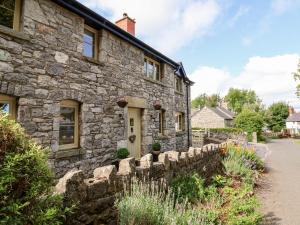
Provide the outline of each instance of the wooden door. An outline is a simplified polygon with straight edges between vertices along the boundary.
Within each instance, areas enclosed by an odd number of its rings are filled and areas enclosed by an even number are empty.
[[[137,108],[128,108],[128,149],[130,153],[130,157],[134,157],[138,160],[141,156],[141,109]]]

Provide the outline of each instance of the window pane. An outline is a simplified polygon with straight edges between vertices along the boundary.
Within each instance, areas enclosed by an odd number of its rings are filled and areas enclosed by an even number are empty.
[[[9,104],[7,103],[0,103],[0,111],[4,112],[5,114],[9,114],[10,108]]]
[[[154,67],[153,62],[149,62],[147,66],[148,72],[148,77],[152,78],[153,80],[154,78]]]
[[[93,45],[94,41],[94,33],[91,32],[87,30],[85,30],[84,33],[84,42],[89,44],[92,45]]]
[[[14,12],[14,0],[13,3],[13,8],[12,10],[7,7],[10,7],[9,4],[4,5],[5,2],[1,1],[3,2],[0,2],[0,25],[7,26],[5,27],[13,28]]]
[[[160,69],[158,64],[155,64],[155,79],[159,81],[160,79]]]
[[[147,61],[148,60],[144,59],[144,71],[143,69],[144,74],[148,75],[147,74]]]
[[[60,145],[71,144],[75,143],[75,108],[67,107],[61,107],[60,112],[60,118],[59,137],[59,143]]]
[[[182,130],[182,116],[183,115],[179,114],[179,130]]]
[[[83,48],[83,54],[88,57],[94,57],[94,52],[95,38],[93,33],[86,30],[85,31],[83,38],[84,45]]]

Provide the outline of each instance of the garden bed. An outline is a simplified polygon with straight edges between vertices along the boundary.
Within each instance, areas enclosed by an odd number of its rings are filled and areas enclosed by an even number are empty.
[[[222,149],[223,161],[223,172],[212,177],[212,179],[206,181],[196,173],[179,177],[172,181],[170,187],[166,188],[162,187],[159,182],[144,182],[134,181],[130,191],[119,197],[116,206],[119,211],[120,224],[125,225],[134,224],[139,225],[170,225],[174,224],[178,225],[209,224],[260,224],[262,217],[258,210],[259,203],[254,193],[254,188],[256,180],[263,168],[263,164],[261,160],[252,150],[244,149],[238,146],[230,145],[226,148]]]

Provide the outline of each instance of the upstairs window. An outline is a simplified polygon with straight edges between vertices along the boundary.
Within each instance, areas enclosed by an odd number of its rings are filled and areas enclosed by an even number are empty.
[[[164,135],[165,118],[165,114],[164,110],[161,110],[159,113],[159,134]]]
[[[178,92],[182,93],[183,92],[182,85],[182,80],[178,77],[175,75],[175,90]]]
[[[179,112],[175,114],[177,115],[176,116],[175,127],[176,131],[183,131],[184,129],[184,118],[183,113]]]
[[[88,26],[85,26],[83,38],[83,55],[87,57],[97,59],[98,51],[98,45],[97,47],[98,41],[98,31]]]
[[[161,72],[160,63],[159,63],[156,61],[147,57],[145,57],[144,60],[144,68],[143,72],[145,76],[149,77],[151,79],[159,81],[161,80]]]
[[[0,111],[5,114],[10,115],[8,116],[12,119],[15,119],[16,117],[16,98],[6,95],[0,94]]]
[[[0,0],[0,25],[16,30],[19,30],[20,24],[21,4],[21,0]]]
[[[78,114],[79,108],[79,104],[75,101],[69,100],[65,100],[60,103],[60,107],[59,136],[59,141],[60,149],[67,149],[78,148],[79,146],[79,136],[78,134],[79,126],[78,122],[79,118],[79,112]]]

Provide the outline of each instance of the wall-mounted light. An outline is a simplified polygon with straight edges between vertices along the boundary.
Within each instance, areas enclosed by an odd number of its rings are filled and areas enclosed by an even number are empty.
[[[117,101],[118,106],[122,108],[127,107],[125,106],[129,103],[128,102],[124,96],[120,97],[119,97]]]

